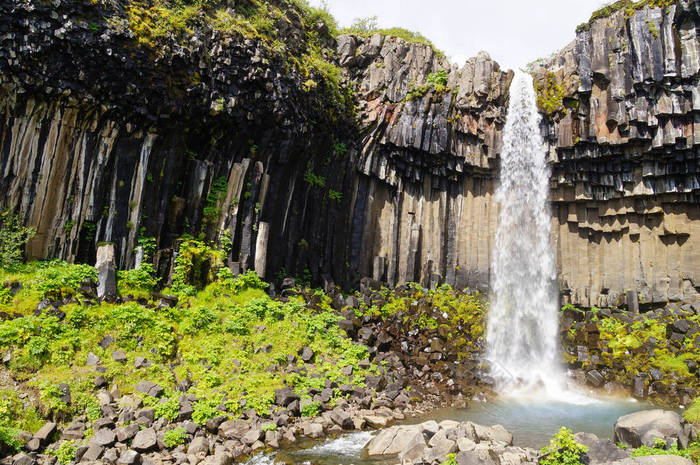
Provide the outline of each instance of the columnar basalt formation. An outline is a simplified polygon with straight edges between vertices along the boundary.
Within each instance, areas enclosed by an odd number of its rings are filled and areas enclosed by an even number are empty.
[[[259,41],[198,29],[186,44],[172,40],[156,51],[139,43],[119,12],[97,4],[55,1],[48,5],[16,0],[1,5],[0,34],[0,186],[5,193],[0,205],[14,207],[38,230],[27,251],[30,257],[58,257],[73,261],[93,261],[97,242],[114,241],[118,267],[133,267],[138,236],[156,237],[160,272],[167,275],[179,237],[185,232],[212,240],[231,235],[230,265],[237,269],[256,267],[272,279],[281,271],[354,288],[365,275],[394,285],[409,281],[487,288],[497,207],[492,199],[512,71],[504,71],[483,52],[458,68],[427,46],[384,36],[331,38],[319,29],[329,48],[325,58],[339,65],[356,93],[357,122],[327,110],[319,79],[310,80]],[[693,298],[698,277],[698,142],[700,138],[697,31],[700,15],[697,2],[682,0],[670,7],[617,12],[579,32],[575,42],[535,71],[540,85],[552,81],[554,102],[545,122],[553,168],[552,196],[561,288],[567,300],[584,305],[624,304],[626,291],[637,291],[641,303]],[[294,7],[288,7],[285,22],[287,55],[303,54],[305,30]]]
[[[575,41],[536,70],[543,105],[549,109],[547,129],[553,166],[552,195],[559,261],[560,286],[566,300],[587,306],[651,304],[677,300],[694,300],[698,295],[700,268],[700,186],[698,174],[700,155],[700,111],[698,35],[700,3],[691,1],[681,1],[664,9],[645,7],[635,10],[621,10],[580,29]]]

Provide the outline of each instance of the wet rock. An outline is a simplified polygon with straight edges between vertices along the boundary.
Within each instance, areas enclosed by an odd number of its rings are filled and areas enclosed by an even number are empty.
[[[591,370],[586,373],[585,378],[587,383],[592,386],[597,388],[602,387],[605,383],[605,379],[599,371],[595,370]]]

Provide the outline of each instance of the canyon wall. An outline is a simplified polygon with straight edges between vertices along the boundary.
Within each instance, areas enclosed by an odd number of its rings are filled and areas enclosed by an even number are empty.
[[[255,268],[272,280],[285,273],[354,288],[368,275],[393,285],[409,281],[488,288],[491,247],[498,206],[492,201],[511,76],[483,52],[458,68],[427,46],[385,36],[328,38],[334,57],[355,92],[357,115],[352,120],[322,111],[329,103],[304,77],[252,39],[241,40],[206,31],[159,54],[137,45],[132,34],[94,5],[58,1],[45,5],[15,0],[4,5],[0,22],[0,187],[5,193],[1,206],[15,208],[38,232],[26,249],[30,258],[56,257],[91,262],[98,241],[115,241],[121,268],[133,266],[139,235],[157,238],[159,271],[167,275],[179,238],[185,233],[214,241],[231,234],[230,265],[235,269]],[[564,300],[583,305],[617,305],[636,296],[642,304],[695,298],[700,262],[698,242],[698,147],[700,140],[697,29],[700,19],[697,2],[683,0],[670,7],[617,12],[578,32],[576,41],[534,70],[545,103],[543,130],[548,136],[552,166],[553,238],[557,246],[560,284]],[[295,25],[288,33],[293,38],[305,33]],[[288,47],[302,47],[291,38]]]

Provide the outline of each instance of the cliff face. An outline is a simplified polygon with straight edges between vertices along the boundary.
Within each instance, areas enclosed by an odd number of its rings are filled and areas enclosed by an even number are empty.
[[[609,17],[592,22],[589,29],[578,32],[576,41],[535,71],[543,102],[550,112],[546,126],[553,163],[552,192],[561,290],[570,301],[585,305],[611,306],[626,301],[625,291],[636,291],[641,304],[695,299],[700,281],[700,225],[698,164],[700,160],[700,103],[698,33],[700,2],[681,1],[664,9],[645,7],[639,10],[617,11]]]
[[[230,259],[234,268],[254,267],[272,279],[280,270],[353,288],[364,275],[393,284],[411,281],[487,288],[497,207],[492,199],[511,74],[482,53],[459,68],[451,66],[428,46],[376,35],[368,38],[341,36],[326,58],[336,61],[355,88],[358,122],[346,120],[339,106],[329,104],[320,78],[312,81],[254,40],[236,39],[214,31],[196,34],[189,43],[155,53],[138,45],[128,30],[114,26],[118,13],[96,11],[94,5],[75,3],[34,4],[17,0],[1,7],[0,34],[3,105],[0,109],[0,185],[6,193],[1,206],[15,206],[39,232],[28,248],[29,256],[91,261],[97,241],[115,241],[121,267],[132,266],[138,235],[156,237],[161,271],[166,273],[178,238],[185,232],[215,240],[230,232],[233,244]],[[665,10],[642,8],[626,19],[624,11],[594,22],[589,30],[578,33],[577,41],[536,71],[538,88],[551,89],[545,125],[553,168],[552,199],[561,288],[570,301],[585,305],[617,304],[627,290],[637,290],[643,303],[695,297],[695,268],[700,267],[697,242],[699,117],[697,27],[700,22],[697,2],[681,1]],[[290,12],[288,50],[302,49],[303,28]]]

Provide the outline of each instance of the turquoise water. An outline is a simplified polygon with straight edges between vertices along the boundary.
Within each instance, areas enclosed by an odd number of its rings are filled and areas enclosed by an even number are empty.
[[[608,398],[600,398],[592,399],[580,398],[575,403],[559,401],[545,401],[528,398],[502,398],[485,402],[475,402],[467,408],[448,408],[435,411],[420,417],[406,420],[403,424],[414,424],[429,420],[444,420],[469,421],[488,426],[500,423],[513,434],[515,445],[539,448],[547,444],[553,435],[562,425],[576,432],[586,432],[593,433],[602,438],[612,439],[614,423],[621,416],[638,411],[653,408],[650,404],[638,402],[630,399]],[[386,465],[396,462],[395,458],[382,461],[368,458],[363,452],[364,447],[374,434],[372,431],[348,434],[331,440],[304,443],[301,449],[281,451],[277,454],[257,456],[247,463],[251,465],[270,465],[274,463],[324,465]]]
[[[595,434],[599,437],[613,439],[615,421],[621,416],[638,411],[653,408],[650,404],[635,401],[631,399],[596,399],[589,402],[570,403],[558,401],[542,401],[523,398],[521,399],[498,399],[487,402],[477,402],[464,409],[442,409],[429,414],[425,419],[467,421],[485,425],[500,424],[513,434],[514,445],[539,448],[547,444],[552,436],[562,425],[576,432],[586,432]]]

